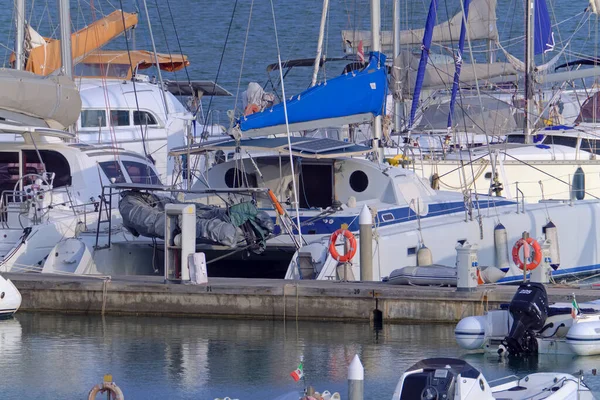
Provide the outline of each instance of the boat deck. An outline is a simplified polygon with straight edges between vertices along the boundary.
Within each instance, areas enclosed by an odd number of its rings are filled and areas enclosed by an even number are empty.
[[[438,287],[397,286],[379,282],[351,282],[306,280],[296,281],[261,279],[209,278],[209,284],[203,285],[164,283],[163,277],[144,277],[136,276],[112,278],[25,273],[2,273],[4,277],[11,280],[22,294],[23,300],[20,311],[45,312],[126,314],[234,318],[348,321],[373,321],[387,323],[455,323],[465,316],[482,314],[486,309],[498,308],[501,303],[511,302],[517,286],[499,285],[483,285],[472,291],[459,291],[455,288]],[[599,299],[600,292],[591,285],[582,286],[548,285],[549,302],[571,302],[571,295],[575,293],[579,303]]]

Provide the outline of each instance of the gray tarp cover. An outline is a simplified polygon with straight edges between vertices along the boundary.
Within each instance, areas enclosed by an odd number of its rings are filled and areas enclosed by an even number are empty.
[[[81,111],[81,99],[75,83],[67,77],[54,75],[46,76],[38,76],[29,72],[9,69],[0,69],[0,87],[2,94],[0,98],[0,109],[14,112],[42,119],[47,123],[50,128],[63,129],[75,123]]]
[[[241,226],[246,222],[250,222],[255,234],[259,239],[263,239],[274,231],[274,224],[266,212],[257,210],[253,203],[241,203],[229,208],[225,208],[196,204],[196,233],[198,242],[219,244],[234,248],[242,241],[247,238]],[[165,225],[164,209],[166,204],[179,202],[171,198],[159,196],[149,193],[126,191],[122,195],[119,205],[119,210],[122,216],[124,226],[134,234],[144,236],[164,239]]]

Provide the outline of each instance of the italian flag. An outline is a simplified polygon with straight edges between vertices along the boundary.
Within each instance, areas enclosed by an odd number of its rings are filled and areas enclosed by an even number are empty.
[[[579,307],[576,301],[575,296],[573,296],[572,305],[571,315],[574,320],[580,312]]]
[[[298,382],[303,376],[303,363],[300,363],[295,371],[291,372],[290,375],[294,380],[294,381]]]

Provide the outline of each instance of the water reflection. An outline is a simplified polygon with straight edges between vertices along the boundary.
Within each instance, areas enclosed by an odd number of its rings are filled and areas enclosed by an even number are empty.
[[[0,321],[0,368],[5,378],[0,383],[0,391],[5,398],[59,397],[80,398],[109,371],[129,398],[149,397],[156,398],[210,399],[217,397],[272,399],[285,394],[296,393],[303,388],[302,383],[295,383],[288,375],[304,358],[306,382],[319,390],[339,391],[345,395],[347,366],[355,354],[359,354],[365,367],[366,391],[370,397],[390,398],[400,373],[424,357],[463,356],[492,379],[514,373],[521,374],[536,370],[574,372],[580,369],[590,371],[598,366],[598,358],[542,357],[526,364],[479,354],[465,354],[455,344],[452,325],[385,325],[377,333],[367,324],[287,322],[135,317],[109,317],[33,314],[20,313],[15,320]],[[600,385],[591,381],[591,387]],[[598,380],[590,375],[589,381]]]

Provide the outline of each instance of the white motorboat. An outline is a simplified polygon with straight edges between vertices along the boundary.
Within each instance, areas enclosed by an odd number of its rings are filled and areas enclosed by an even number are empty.
[[[517,356],[536,354],[600,355],[600,302],[596,301],[577,305],[575,299],[572,304],[562,303],[548,304],[547,296],[543,285],[536,283],[524,283],[518,289],[510,305],[503,305],[500,309],[488,311],[484,316],[473,316],[464,318],[456,325],[455,334],[457,342],[462,348],[470,350],[482,349],[487,352],[498,353],[502,355]]]
[[[549,372],[541,373],[533,373],[521,378],[512,376],[488,382],[481,372],[463,360],[447,358],[434,358],[420,361],[410,368],[401,376],[393,395],[392,400],[412,400],[416,399],[439,400],[443,399],[454,400],[487,400],[550,399],[554,400],[571,399],[590,400],[595,399],[591,391],[583,381],[583,377],[576,377],[570,374]]]
[[[10,280],[0,276],[0,319],[8,318],[15,314],[21,305],[22,297],[19,291]]]

